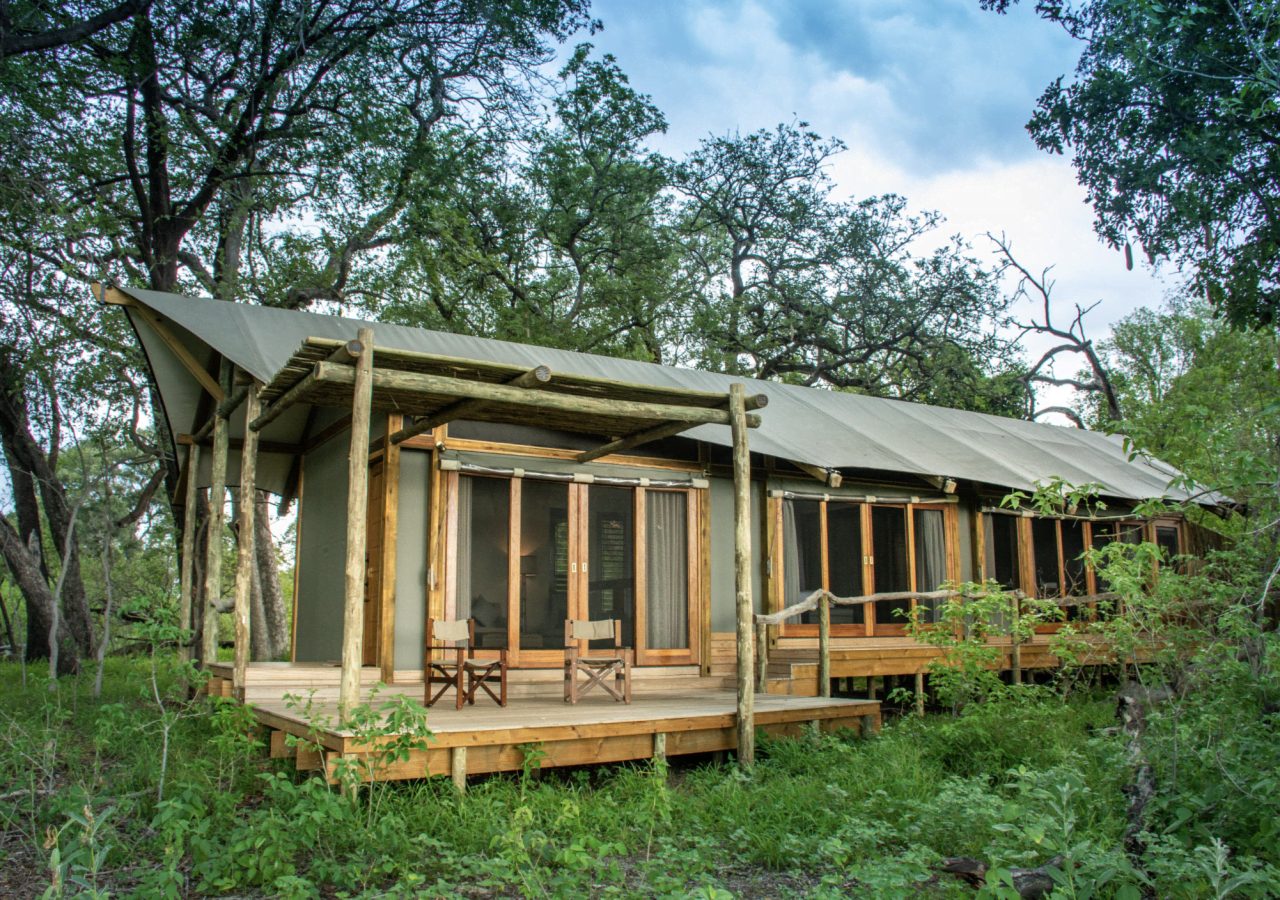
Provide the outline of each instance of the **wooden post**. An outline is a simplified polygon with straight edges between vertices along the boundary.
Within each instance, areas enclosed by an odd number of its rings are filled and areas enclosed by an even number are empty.
[[[768,679],[768,625],[764,622],[756,622],[756,645],[755,649],[757,661],[757,690],[761,693],[767,693]]]
[[[195,571],[194,562],[199,492],[198,475],[200,453],[198,444],[191,444],[187,452],[187,474],[182,542],[181,583],[178,627],[188,633],[192,628],[192,609],[195,592]],[[184,662],[192,659],[192,641],[194,636],[188,634],[179,646],[179,657]]]
[[[915,674],[915,700],[916,714],[922,718],[925,713],[925,692],[924,675],[921,671]]]
[[[218,608],[221,597],[222,543],[225,521],[226,470],[229,438],[227,420],[215,412],[212,436],[211,480],[210,484],[205,576],[205,608],[202,625],[202,663],[206,667],[217,661],[218,637]],[[230,382],[230,364],[224,360],[222,366],[224,375],[223,384]]]
[[[346,523],[347,527],[344,586],[344,605],[341,676],[339,698],[339,721],[344,721],[348,712],[359,700],[362,659],[367,530],[368,474],[369,463],[368,456],[372,398],[373,329],[361,328],[356,336],[363,348],[356,360],[352,407],[352,418],[349,436],[349,479]]]
[[[737,751],[740,765],[751,766],[754,761],[754,685],[752,677],[753,645],[752,619],[753,613],[751,574],[750,487],[750,465],[744,384],[735,383],[730,386],[729,406],[733,447],[735,538],[735,557],[737,664]]]
[[[1011,652],[1011,658],[1012,680],[1015,685],[1020,685],[1022,681],[1021,648],[1021,640],[1019,632],[1020,624],[1020,596],[1015,594],[1012,601]]]
[[[455,788],[459,794],[465,794],[467,785],[466,777],[467,773],[467,748],[463,746],[456,746],[451,749],[451,777]]]
[[[246,427],[240,463],[239,514],[234,610],[235,632],[235,650],[233,674],[233,694],[240,700],[244,699],[247,669],[250,652],[250,596],[255,564],[255,502],[256,468],[259,433]],[[250,388],[245,401],[246,424],[257,417],[259,406],[259,392],[256,384]]]
[[[383,514],[380,571],[380,595],[376,600],[379,604],[380,635],[378,640],[380,675],[383,682],[390,684],[394,681],[394,647],[396,599],[398,523],[399,491],[401,456],[401,446],[389,439],[403,425],[403,415],[393,413],[388,415],[383,472]]]
[[[654,743],[653,748],[653,759],[665,761],[667,757],[667,734],[662,732],[656,732],[653,739]]]
[[[830,595],[824,591],[819,600],[819,647],[818,670],[818,697],[831,697],[830,680]]]

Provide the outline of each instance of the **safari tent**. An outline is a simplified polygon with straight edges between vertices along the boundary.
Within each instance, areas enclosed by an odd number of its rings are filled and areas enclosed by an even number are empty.
[[[401,767],[400,777],[519,768],[521,744],[540,743],[550,766],[735,748],[749,756],[755,728],[784,733],[806,727],[876,727],[879,710],[865,693],[879,678],[919,678],[938,651],[906,636],[906,614],[945,584],[991,578],[1026,595],[1058,599],[1071,617],[1086,616],[1102,587],[1079,555],[1107,541],[1148,539],[1181,554],[1195,537],[1178,518],[1141,520],[1130,511],[1147,498],[1185,499],[1169,466],[1128,452],[1117,436],[909,403],[388,324],[107,286],[99,295],[126,313],[147,359],[183,472],[172,501],[188,511],[206,489],[215,526],[222,525],[224,490],[254,485],[299,505],[290,661],[249,661],[248,619],[236,580],[235,663],[217,663],[214,629],[204,629],[211,688],[247,700],[277,737],[309,727],[284,694],[310,690],[316,702],[345,709],[381,681],[389,692],[423,693],[428,622],[471,620],[476,658],[505,658],[509,701],[432,707],[432,747]],[[566,652],[578,646],[565,620],[614,621],[630,662],[631,703],[596,692],[571,705],[562,698]],[[1041,517],[1002,508],[1000,497],[1054,478],[1098,485],[1106,516]],[[195,584],[193,515],[186,516],[182,615],[219,600],[220,583]],[[1031,669],[1056,665],[1044,635],[1007,653],[1006,664]],[[336,716],[323,739],[334,754],[361,753]],[[805,604],[818,591],[860,602]],[[219,573],[221,561],[210,556],[203,571]],[[273,738],[276,753],[297,753]]]

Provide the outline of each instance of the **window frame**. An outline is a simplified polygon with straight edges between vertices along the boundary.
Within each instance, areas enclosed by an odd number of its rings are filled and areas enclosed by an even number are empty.
[[[907,576],[908,590],[913,591],[916,581],[918,547],[915,542],[915,510],[934,509],[942,512],[947,581],[959,582],[958,523],[957,503],[928,501],[887,502],[871,498],[845,499],[835,494],[823,498],[805,499],[819,504],[819,542],[822,588],[830,591],[829,504],[851,505],[858,508],[861,549],[861,568],[863,596],[874,590],[875,578],[874,541],[872,518],[874,508],[882,507],[901,510],[905,519]],[[768,539],[770,545],[768,596],[770,611],[777,612],[785,607],[785,531],[783,525],[783,504],[789,499],[779,494],[770,498]],[[877,622],[875,603],[862,604],[863,623],[832,623],[830,632],[833,637],[860,638],[906,636],[907,621]],[[787,621],[780,626],[780,637],[817,637],[819,625]],[[917,603],[911,600],[910,606],[913,611]]]
[[[630,485],[634,532],[632,558],[635,601],[634,634],[631,641],[623,642],[635,649],[637,665],[698,665],[701,659],[702,632],[705,626],[701,613],[705,605],[703,570],[702,517],[706,515],[706,490],[694,486],[671,488]],[[683,648],[647,648],[647,513],[644,501],[649,491],[686,494],[686,563],[688,646]],[[527,477],[448,471],[444,480],[446,495],[444,606],[446,617],[454,617],[457,611],[459,510],[458,495],[460,478],[486,478],[508,482],[510,494],[508,509],[508,548],[521,547],[522,486]],[[571,562],[567,588],[568,616],[585,619],[589,594],[589,575],[585,562],[589,555],[590,503],[590,482],[567,482],[568,554]],[[521,553],[509,551],[507,584],[508,662],[514,668],[553,668],[563,664],[564,648],[541,649],[520,648]],[[497,650],[476,648],[477,658],[496,658]]]

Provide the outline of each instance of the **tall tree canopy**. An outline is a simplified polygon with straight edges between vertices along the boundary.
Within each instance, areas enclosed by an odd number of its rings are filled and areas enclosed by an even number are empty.
[[[1237,326],[1280,326],[1280,4],[1273,0],[1208,0],[1192,3],[1101,0],[1072,3],[1039,1],[1036,10],[1085,44],[1073,81],[1060,78],[1046,89],[1028,126],[1038,146],[1053,153],[1071,152],[1078,175],[1097,214],[1097,232],[1115,248],[1138,241],[1150,257],[1171,259],[1192,266],[1194,286]],[[1011,0],[981,0],[983,6],[1004,12]]]
[[[681,197],[687,260],[699,281],[691,339],[693,359],[706,368],[912,399],[966,405],[964,398],[946,392],[955,363],[1000,356],[994,325],[1005,309],[995,278],[973,258],[958,237],[932,249],[926,240],[943,222],[937,213],[910,214],[904,199],[894,194],[857,201],[837,201],[825,166],[844,145],[821,137],[799,122],[749,134],[708,138],[676,168],[675,186]],[[978,404],[992,401],[992,392],[984,392]]]

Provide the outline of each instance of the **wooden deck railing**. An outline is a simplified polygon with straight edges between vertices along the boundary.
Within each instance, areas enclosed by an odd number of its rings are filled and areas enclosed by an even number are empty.
[[[1021,601],[1029,596],[1020,590],[1005,592],[980,591],[966,592],[949,589],[926,592],[911,591],[887,592],[851,597],[841,597],[819,588],[797,603],[771,614],[754,614],[757,688],[761,693],[767,691],[768,671],[768,627],[780,625],[790,619],[815,610],[819,612],[818,631],[818,695],[824,697],[830,697],[830,607],[863,605],[865,620],[871,613],[867,605],[887,601],[910,601],[913,616],[918,603],[925,601],[943,601],[955,598],[979,599],[998,593],[1010,597],[1012,618],[1016,621],[1020,615]],[[1073,597],[1051,598],[1058,605],[1064,607],[1092,605],[1098,602],[1118,599],[1119,595],[1112,591],[1097,594]],[[1011,668],[1016,682],[1021,682],[1020,639],[1018,629],[1010,628],[1011,646]],[[918,696],[918,707],[924,699]]]

